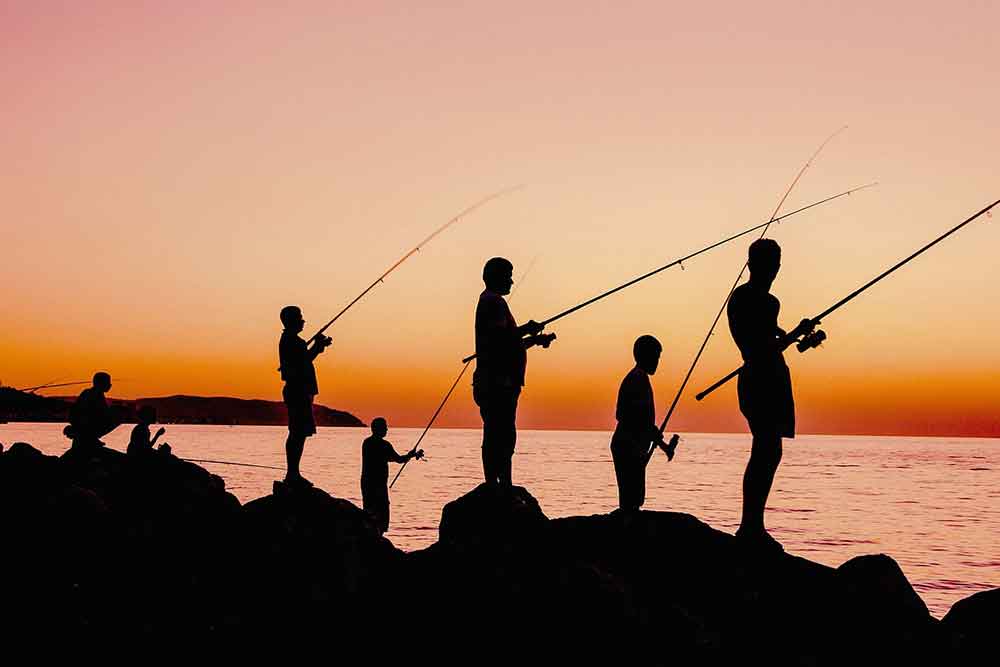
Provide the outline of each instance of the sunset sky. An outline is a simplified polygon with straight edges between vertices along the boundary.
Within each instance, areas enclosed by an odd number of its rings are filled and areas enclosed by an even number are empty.
[[[404,264],[333,327],[334,346],[318,362],[320,403],[400,426],[423,425],[473,350],[473,317],[483,261],[500,254],[515,262],[515,280],[536,261],[511,302],[517,319],[543,318],[723,236],[766,220],[805,159],[837,127],[850,126],[821,153],[787,200],[786,211],[871,180],[881,185],[788,220],[770,234],[784,247],[782,270],[774,286],[785,326],[821,311],[889,265],[1000,196],[1000,57],[995,46],[1000,7],[996,2],[517,3],[245,2],[38,2],[0,3],[0,196],[4,325],[0,331],[0,381],[14,387],[85,378],[102,368],[117,377],[112,397],[199,394],[279,399],[278,310],[289,302],[302,306],[310,334],[430,231],[479,198],[510,185],[528,186],[469,215]],[[801,433],[1000,435],[999,211],[960,233],[825,321],[828,343],[804,356],[789,350]],[[744,259],[748,242],[738,242],[664,273],[558,323],[552,348],[531,353],[518,424],[523,428],[610,428],[618,383],[630,367],[633,338],[651,332],[666,345],[654,388],[662,414]],[[692,395],[739,363],[723,319],[672,423],[681,431],[744,431],[733,383],[700,404]],[[480,424],[467,382],[440,418],[440,425]]]

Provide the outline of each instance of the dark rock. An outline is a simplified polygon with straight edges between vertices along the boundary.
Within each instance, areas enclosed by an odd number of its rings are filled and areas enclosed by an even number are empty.
[[[443,508],[437,544],[407,555],[380,536],[368,513],[319,489],[276,486],[277,493],[240,506],[219,477],[162,451],[139,459],[106,449],[80,456],[49,457],[20,442],[0,453],[0,505],[3,509],[5,545],[4,609],[17,609],[20,626],[3,625],[7,637],[32,627],[71,643],[89,639],[116,648],[122,636],[141,639],[150,645],[248,647],[269,639],[289,646],[321,641],[345,657],[360,646],[369,651],[355,662],[406,660],[414,663],[707,664],[757,663],[775,665],[905,664],[950,663],[952,646],[968,655],[986,643],[998,612],[996,590],[959,603],[942,623],[935,622],[894,561],[884,555],[858,557],[835,569],[784,553],[756,551],[689,515],[662,511],[548,519],[528,490],[480,486]]]
[[[346,500],[335,498],[317,487],[285,491],[249,502],[242,508],[240,554],[251,582],[244,598],[241,623],[247,628],[258,628],[261,632],[297,633],[309,628],[324,632],[335,626],[344,631],[371,620],[367,618],[372,608],[381,610],[387,587],[393,583],[392,573],[404,555],[379,533],[370,515]]]
[[[997,662],[997,631],[1000,620],[1000,588],[980,592],[956,602],[942,620],[942,627],[954,637],[958,653],[969,663],[989,664]]]
[[[931,618],[927,607],[908,581],[897,563],[889,556],[881,554],[854,557],[837,568],[837,579],[850,595],[856,596],[866,612],[875,618],[891,618],[898,619],[903,623],[917,622],[922,623]]]
[[[109,449],[63,457],[46,456],[22,442],[0,455],[0,505],[8,508],[4,537],[17,546],[10,556],[20,574],[9,599],[11,607],[23,609],[17,620],[28,630],[58,626],[69,640],[109,640],[117,633],[161,632],[166,627],[193,637],[204,634],[211,625],[226,591],[222,573],[230,559],[229,544],[238,521],[239,501],[225,490],[223,480],[194,465],[166,455],[137,459]]]
[[[439,539],[443,542],[464,542],[484,540],[489,541],[530,539],[546,526],[548,521],[535,498],[524,487],[503,488],[485,483],[478,486],[470,492],[444,506],[439,529]]]

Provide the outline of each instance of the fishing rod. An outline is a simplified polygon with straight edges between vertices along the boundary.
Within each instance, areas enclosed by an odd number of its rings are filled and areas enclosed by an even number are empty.
[[[257,464],[253,464],[237,462],[217,460],[200,459],[184,458],[183,460],[188,462],[217,464],[247,467],[260,468],[283,471],[285,469],[279,467]]]
[[[414,445],[410,452],[416,452],[419,445],[427,433],[442,410],[468,368],[471,364],[471,361],[465,363],[460,373],[451,386]],[[400,467],[389,486],[390,490],[405,468],[410,459],[406,459]]]
[[[412,452],[416,452],[419,445],[437,418],[470,365],[472,360],[466,360],[458,375],[411,450]],[[538,258],[537,254],[530,262],[511,292],[510,297],[512,298],[534,267]],[[388,487],[391,489],[401,474],[409,459],[402,464]]]
[[[992,209],[1000,204],[1000,200],[997,200],[933,240],[849,294],[819,314],[809,320],[813,326],[820,324],[822,320],[894,272],[925,252],[985,214],[989,214]],[[818,346],[826,337],[822,331],[817,331],[803,337],[798,343],[797,347],[801,353]],[[745,366],[741,366],[696,395],[696,400],[700,400],[738,375]],[[797,341],[786,338],[780,341],[783,349]]]
[[[90,384],[93,380],[87,380],[83,381],[79,381],[58,383],[48,383],[41,385],[20,389],[18,391],[31,393],[43,389],[60,387],[73,386],[85,384]]]
[[[332,325],[353,306],[387,277],[392,272],[425,245],[449,227],[489,202],[512,193],[525,187],[523,184],[498,191],[478,201],[457,214],[435,230],[393,264],[372,283],[350,302],[317,332],[309,341],[318,340],[328,328]]]
[[[771,220],[766,223],[761,223],[724,239],[711,244],[662,266],[657,268],[561,312],[539,323],[544,327],[583,308],[674,266],[681,265],[686,261],[722,245],[760,229],[774,222],[779,222],[796,214],[822,204],[870,187],[878,184],[873,182],[840,193],[815,202]],[[463,363],[477,358],[475,354],[462,358]]]
[[[720,319],[733,292],[738,285],[748,265],[745,260],[736,279],[727,294],[696,354],[660,426],[660,434],[664,433],[667,425],[712,335]],[[759,238],[764,238],[771,224],[781,219],[776,216],[792,191],[806,171],[828,143],[848,127],[842,126],[826,138],[802,166],[778,202],[769,221],[765,224]],[[656,445],[652,444],[649,449],[647,455],[647,463],[655,451]],[[675,435],[671,440],[671,445],[675,448],[679,439]],[[672,449],[667,449],[668,458],[672,459]]]

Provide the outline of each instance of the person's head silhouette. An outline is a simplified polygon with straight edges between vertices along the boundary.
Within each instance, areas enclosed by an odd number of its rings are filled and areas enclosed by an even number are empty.
[[[751,243],[748,252],[748,266],[751,276],[751,280],[769,286],[774,280],[780,268],[781,252],[780,246],[772,239],[761,238]]]
[[[513,264],[508,260],[501,257],[494,257],[487,261],[483,269],[483,280],[486,286],[489,290],[501,295],[505,295],[509,294],[513,283],[512,275],[513,271]]]
[[[656,338],[650,335],[644,335],[637,338],[633,346],[633,356],[638,367],[651,376],[656,372],[662,350],[662,346]]]
[[[280,319],[285,329],[295,333],[302,332],[305,323],[300,308],[297,306],[290,305],[284,307],[280,312]]]
[[[387,421],[382,417],[375,417],[371,423],[371,430],[373,435],[380,438],[384,438],[387,433]]]
[[[93,388],[100,392],[105,393],[111,389],[111,376],[106,372],[96,372],[93,377]]]
[[[157,415],[155,407],[150,405],[145,405],[140,407],[137,414],[138,422],[147,426],[156,422]]]

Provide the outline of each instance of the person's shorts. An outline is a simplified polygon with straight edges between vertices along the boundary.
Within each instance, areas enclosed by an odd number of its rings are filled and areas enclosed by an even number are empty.
[[[316,427],[313,412],[313,397],[309,395],[297,395],[284,390],[283,395],[288,414],[288,429],[290,434],[307,437],[316,433]]]
[[[746,419],[751,432],[756,436],[794,438],[795,430],[795,411],[789,374],[786,367],[753,372],[748,372],[745,367],[738,380],[738,393],[740,410]]]

